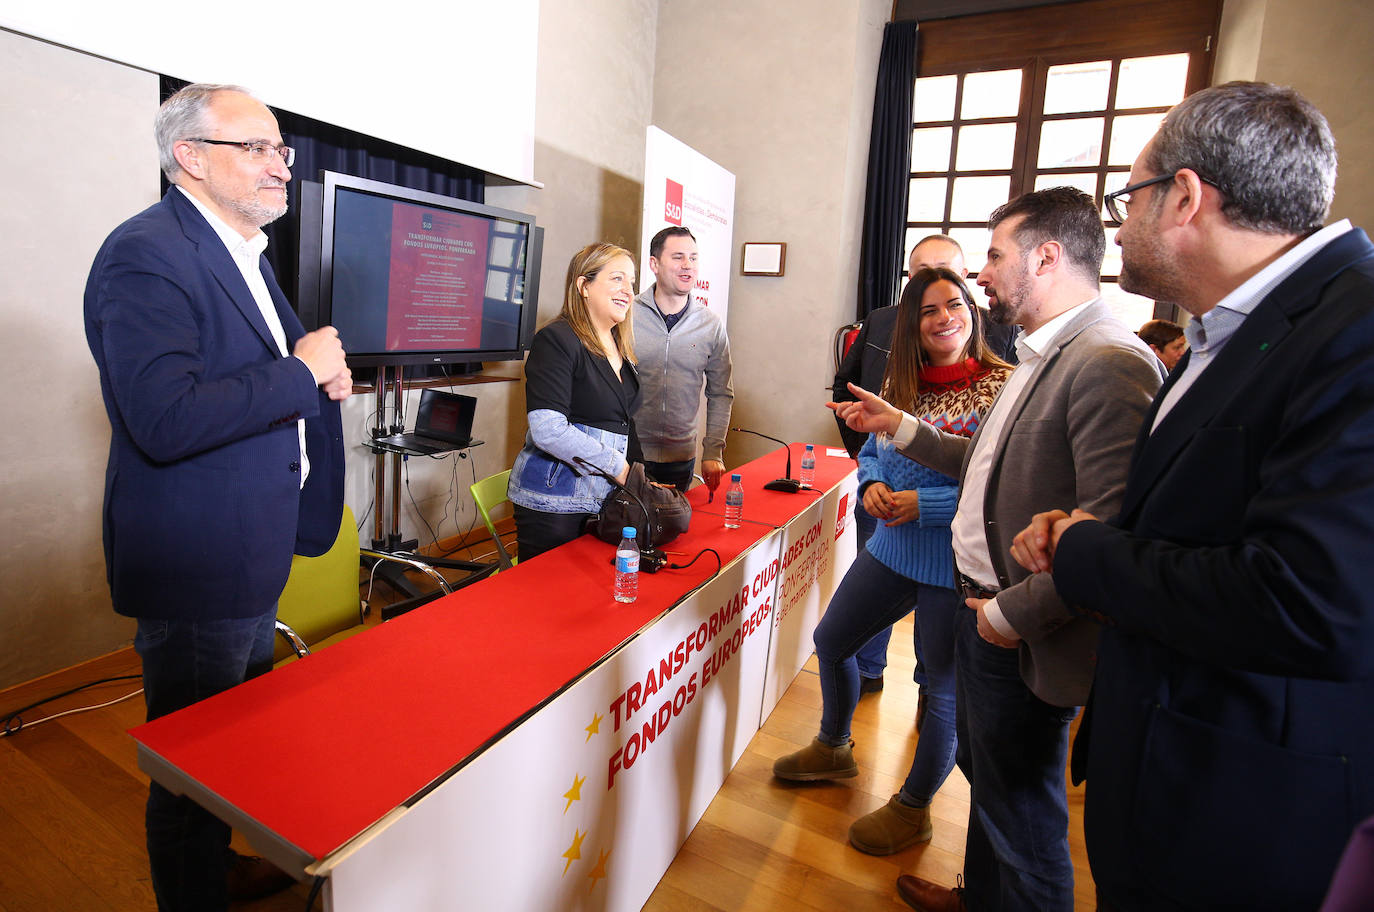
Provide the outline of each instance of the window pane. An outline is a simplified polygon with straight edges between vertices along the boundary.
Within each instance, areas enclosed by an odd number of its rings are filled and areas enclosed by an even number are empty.
[[[918,129],[913,131],[912,160],[912,172],[931,171],[944,172],[950,170],[950,156],[953,130],[949,127]]]
[[[1124,188],[1127,184],[1129,176],[1129,172],[1109,172],[1106,176],[1104,191],[1104,196]],[[1102,218],[1106,221],[1110,220],[1111,216],[1107,213],[1104,202],[1101,212]]]
[[[1116,117],[1114,121],[1109,149],[1108,165],[1130,165],[1158,129],[1164,117],[1163,113]]]
[[[1016,129],[1016,123],[965,126],[960,129],[956,167],[960,171],[983,170],[1012,170]]]
[[[1076,187],[1091,196],[1096,194],[1097,178],[1096,173],[1077,173],[1073,174],[1058,173],[1054,174],[1037,174],[1034,190],[1041,190],[1054,187],[1067,186]]]
[[[1019,111],[1022,74],[1020,69],[968,74],[966,78],[960,116],[963,120],[996,117],[1015,117]]]
[[[1054,66],[1049,69],[1047,79],[1044,110],[1044,114],[1054,114],[1105,110],[1108,97],[1111,69],[1111,61],[1093,62]]]
[[[954,117],[954,107],[957,82],[957,75],[918,78],[915,83],[913,107],[913,122],[934,121],[952,121]]]
[[[1142,107],[1171,106],[1183,98],[1189,61],[1189,54],[1170,55],[1128,59],[1122,61],[1115,106],[1119,109]]]
[[[1086,165],[1096,167],[1100,160],[1104,119],[1099,117],[1046,122],[1042,124],[1038,163],[1039,168],[1069,167]]]
[[[1121,269],[1121,248],[1114,241],[1118,227],[1112,226],[1104,229],[1106,242],[1105,254],[1101,275],[1114,277],[1119,276]]]
[[[951,214],[951,221],[985,221],[993,210],[1009,200],[1011,176],[1002,177],[974,177],[958,178],[954,180],[953,199]]]
[[[904,253],[902,263],[903,275],[910,261],[911,252],[920,239],[932,233],[938,233],[938,228],[907,227],[905,234]]]
[[[946,189],[948,182],[945,178],[927,178],[925,179],[913,179],[910,183],[910,189],[907,222],[943,222]]]
[[[1154,302],[1148,298],[1126,292],[1115,282],[1102,283],[1102,297],[1121,321],[1134,332],[1144,323],[1153,318]]]
[[[961,246],[964,252],[966,268],[972,273],[981,270],[986,263],[990,234],[986,228],[953,228],[948,232]],[[970,288],[974,291],[976,299],[985,304],[985,299],[980,296],[975,286],[969,281]]]

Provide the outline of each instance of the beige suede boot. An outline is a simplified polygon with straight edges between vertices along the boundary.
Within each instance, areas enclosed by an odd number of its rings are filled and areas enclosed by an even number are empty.
[[[871,855],[890,855],[916,844],[932,839],[932,826],[928,808],[913,808],[901,803],[895,794],[885,806],[855,821],[849,831],[850,842],[856,849]]]
[[[795,781],[808,781],[857,777],[858,771],[852,755],[852,741],[842,746],[832,747],[816,738],[806,748],[775,760],[773,772],[777,778]]]

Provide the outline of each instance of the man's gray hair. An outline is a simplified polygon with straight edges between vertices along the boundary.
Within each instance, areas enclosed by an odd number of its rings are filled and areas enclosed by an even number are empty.
[[[169,181],[174,182],[181,169],[175,158],[174,149],[176,143],[191,138],[204,138],[209,131],[209,107],[215,95],[221,92],[236,92],[253,97],[252,92],[238,85],[191,84],[181,89],[163,102],[155,118],[154,128],[161,169]]]
[[[1184,99],[1168,113],[1153,142],[1145,164],[1155,174],[1170,174],[1189,168],[1222,192],[1222,213],[1237,227],[1268,233],[1305,234],[1323,226],[1332,202],[1337,168],[1336,144],[1326,120],[1318,109],[1293,89],[1264,83],[1236,81],[1202,90]]]

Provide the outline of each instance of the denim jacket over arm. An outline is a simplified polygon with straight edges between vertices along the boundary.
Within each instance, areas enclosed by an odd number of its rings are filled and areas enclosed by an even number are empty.
[[[526,405],[529,428],[524,445],[513,465],[507,492],[512,502],[530,509],[554,513],[597,512],[610,489],[610,483],[586,470],[575,460],[579,458],[614,476],[630,461],[639,458],[632,418],[640,400],[639,382],[635,367],[627,361],[618,380],[605,357],[590,352],[566,323],[559,319],[537,332],[526,365]]]

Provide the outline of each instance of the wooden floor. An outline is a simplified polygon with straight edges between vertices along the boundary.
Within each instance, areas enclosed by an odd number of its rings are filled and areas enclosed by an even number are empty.
[[[969,786],[956,767],[932,803],[934,834],[931,842],[888,857],[871,857],[848,845],[847,828],[857,818],[884,805],[902,786],[915,751],[912,616],[894,627],[884,691],[861,698],[851,727],[859,777],[830,783],[787,783],[771,776],[773,760],[808,744],[817,733],[822,706],[814,655],[749,746],[644,907],[652,912],[825,910],[831,912],[911,910],[894,891],[897,875],[908,873],[953,886],[962,861],[969,805]],[[1076,909],[1094,910],[1095,898],[1082,837],[1082,788],[1069,788],[1070,843],[1075,869]]]
[[[968,807],[968,785],[955,769],[933,804],[935,833],[932,842],[883,859],[864,855],[847,845],[847,830],[853,819],[884,804],[901,786],[914,750],[915,687],[912,683],[911,618],[894,632],[885,691],[862,699],[852,726],[860,776],[834,784],[787,784],[770,776],[773,759],[808,744],[817,731],[821,700],[813,657],[759,732],[644,907],[655,912],[823,910],[847,912],[909,909],[895,893],[894,880],[905,872],[952,884],[961,864]],[[143,699],[137,697],[115,706],[46,723],[0,739],[0,912],[64,912],[146,910],[155,909],[143,840],[143,809],[148,779],[137,769],[134,743],[125,731],[143,721]],[[0,693],[0,714],[83,682],[112,675],[138,673],[138,660],[129,649]],[[1070,790],[1071,836],[1077,879],[1078,909],[1093,909],[1092,892],[1081,835],[1082,790]],[[106,701],[136,689],[137,681],[104,685],[26,715],[31,720],[52,711]],[[283,894],[238,908],[302,912],[309,888],[300,883]]]

